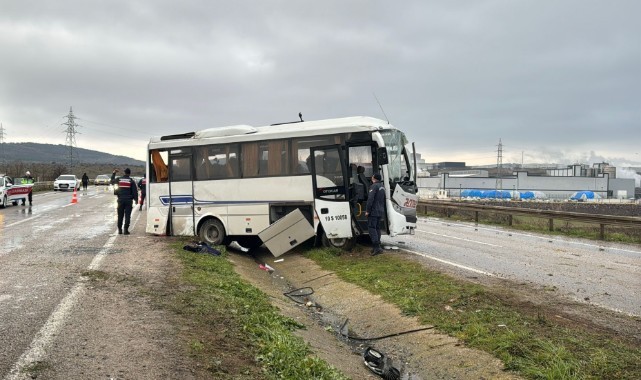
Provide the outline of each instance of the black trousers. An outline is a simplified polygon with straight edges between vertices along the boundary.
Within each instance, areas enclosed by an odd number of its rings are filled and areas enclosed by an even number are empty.
[[[125,201],[123,200],[118,200],[117,214],[118,218],[118,228],[120,231],[123,227],[123,219],[124,221],[124,230],[128,230],[130,223],[131,214],[132,210],[132,200]]]
[[[145,197],[146,199],[146,194],[145,192],[141,192],[140,198],[141,202],[140,200],[140,206],[143,206],[144,205]]]
[[[375,216],[368,216],[368,231],[373,244],[379,244],[380,242],[381,235],[379,225],[380,227],[380,223],[381,217]]]
[[[32,204],[32,189],[30,189],[28,193],[27,199],[28,199],[29,204]],[[25,200],[23,197],[22,201],[22,205],[25,205]]]

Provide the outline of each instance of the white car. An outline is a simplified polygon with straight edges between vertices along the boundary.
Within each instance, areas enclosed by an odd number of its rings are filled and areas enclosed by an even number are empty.
[[[54,182],[54,191],[80,190],[81,181],[74,175],[60,175]]]

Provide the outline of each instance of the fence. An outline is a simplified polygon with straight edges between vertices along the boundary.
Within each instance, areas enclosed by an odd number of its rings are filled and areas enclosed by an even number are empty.
[[[535,217],[548,219],[549,230],[553,232],[555,219],[576,221],[578,222],[599,224],[600,228],[599,239],[605,240],[605,225],[617,225],[641,228],[641,217],[631,216],[619,216],[594,214],[564,211],[544,210],[485,205],[463,202],[441,201],[420,201],[416,211],[426,213],[431,209],[462,210],[473,211],[475,222],[478,223],[480,212],[490,212],[508,215],[508,225],[512,225],[513,215],[525,215]],[[446,215],[451,215],[447,211]]]

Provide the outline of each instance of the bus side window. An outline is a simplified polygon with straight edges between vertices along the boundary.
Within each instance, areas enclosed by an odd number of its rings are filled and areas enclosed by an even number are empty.
[[[171,159],[171,181],[187,181],[191,180],[191,160],[187,157],[177,157]]]
[[[169,178],[168,172],[168,168],[162,156],[160,151],[156,150],[151,150],[152,162],[152,167],[154,170],[156,182],[167,182]],[[164,152],[165,155],[168,152]]]

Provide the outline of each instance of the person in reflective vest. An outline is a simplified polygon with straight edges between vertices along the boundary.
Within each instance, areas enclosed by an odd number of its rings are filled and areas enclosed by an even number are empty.
[[[34,180],[30,172],[31,171],[26,171],[25,175],[26,176],[22,178],[21,183],[24,184],[33,184]],[[29,188],[28,197],[29,205],[32,205],[32,194],[33,186],[32,186],[30,187]],[[25,205],[25,198],[23,198],[22,201],[22,205]]]
[[[138,190],[135,181],[130,176],[131,172],[129,168],[124,169],[125,176],[120,177],[116,177],[117,169],[114,170],[111,177],[111,183],[113,184],[118,183],[118,188],[116,193],[118,202],[117,211],[118,221],[117,219],[118,233],[128,235],[130,234],[129,230],[132,207],[132,201],[137,204],[138,198]]]

